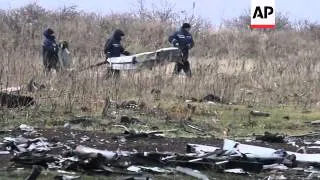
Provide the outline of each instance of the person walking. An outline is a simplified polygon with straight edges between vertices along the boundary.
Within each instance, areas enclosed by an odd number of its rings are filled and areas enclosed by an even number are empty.
[[[59,71],[59,63],[58,50],[59,52],[58,46],[56,42],[56,38],[54,34],[54,31],[50,28],[49,28],[45,30],[43,34],[45,38],[43,44],[43,62],[44,68],[46,73],[51,71],[51,69],[56,69],[54,70]]]
[[[191,77],[191,71],[190,64],[188,60],[189,56],[189,50],[193,48],[194,44],[193,38],[191,34],[190,33],[191,25],[188,23],[183,23],[183,24],[179,30],[175,32],[170,36],[169,37],[169,42],[175,47],[179,48],[181,51],[181,61],[177,62],[174,68],[174,70],[173,74],[178,74],[183,70],[188,77]]]
[[[54,34],[54,32],[50,27],[43,32],[43,35],[45,38],[43,42],[42,49],[43,65],[46,73],[51,71],[51,69],[56,69],[54,70],[59,71],[59,67],[58,66],[59,62],[59,58],[58,53],[59,49],[57,44],[56,42],[56,38]]]
[[[124,33],[122,30],[118,29],[115,29],[113,33],[107,40],[104,47],[104,51],[106,59],[114,57],[119,57],[122,55],[129,56],[130,54],[129,52],[125,50],[123,46],[121,44],[122,37],[126,35]],[[115,70],[111,69],[111,72],[114,77],[118,78],[120,75],[120,70]]]

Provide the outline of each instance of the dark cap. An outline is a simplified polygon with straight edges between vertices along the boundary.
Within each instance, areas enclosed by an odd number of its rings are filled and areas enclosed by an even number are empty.
[[[191,25],[188,23],[183,23],[182,28],[184,29],[191,28]]]
[[[50,28],[47,29],[48,34],[52,35],[53,33],[54,35],[54,31]]]
[[[114,35],[117,36],[125,36],[124,32],[122,30],[118,29],[117,28],[114,32]]]

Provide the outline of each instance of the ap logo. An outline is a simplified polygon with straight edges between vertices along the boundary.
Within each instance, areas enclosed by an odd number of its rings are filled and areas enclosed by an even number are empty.
[[[251,28],[275,28],[275,0],[251,0]]]

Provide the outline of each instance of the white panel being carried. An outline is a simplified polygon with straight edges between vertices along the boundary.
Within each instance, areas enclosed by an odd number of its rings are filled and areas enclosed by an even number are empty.
[[[174,47],[169,47],[171,48],[163,48],[158,50],[154,52],[146,52],[133,55],[129,56],[114,57],[107,60],[110,64],[111,68],[117,70],[132,70],[144,68],[148,68],[150,69],[157,65],[162,65],[170,63],[179,61],[181,58],[181,53],[179,49]]]

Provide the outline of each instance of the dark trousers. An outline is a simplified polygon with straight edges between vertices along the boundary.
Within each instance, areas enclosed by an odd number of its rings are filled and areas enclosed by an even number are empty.
[[[110,69],[112,68],[108,69],[106,75],[106,79],[113,78],[117,79],[120,78],[120,70]],[[108,58],[108,57],[107,55],[105,58],[106,62]]]
[[[51,48],[47,48],[43,47],[43,64],[46,72],[50,72],[53,68],[54,69],[58,72],[60,70],[59,67],[59,61],[58,52]]]
[[[120,78],[120,70],[108,69],[106,76],[107,79],[112,78],[116,79]]]
[[[177,75],[178,74],[183,70],[188,77],[191,77],[191,73],[190,64],[188,60],[189,53],[187,52],[189,51],[184,51],[184,52],[182,51],[181,61],[180,61],[175,64],[174,71],[173,73]]]

